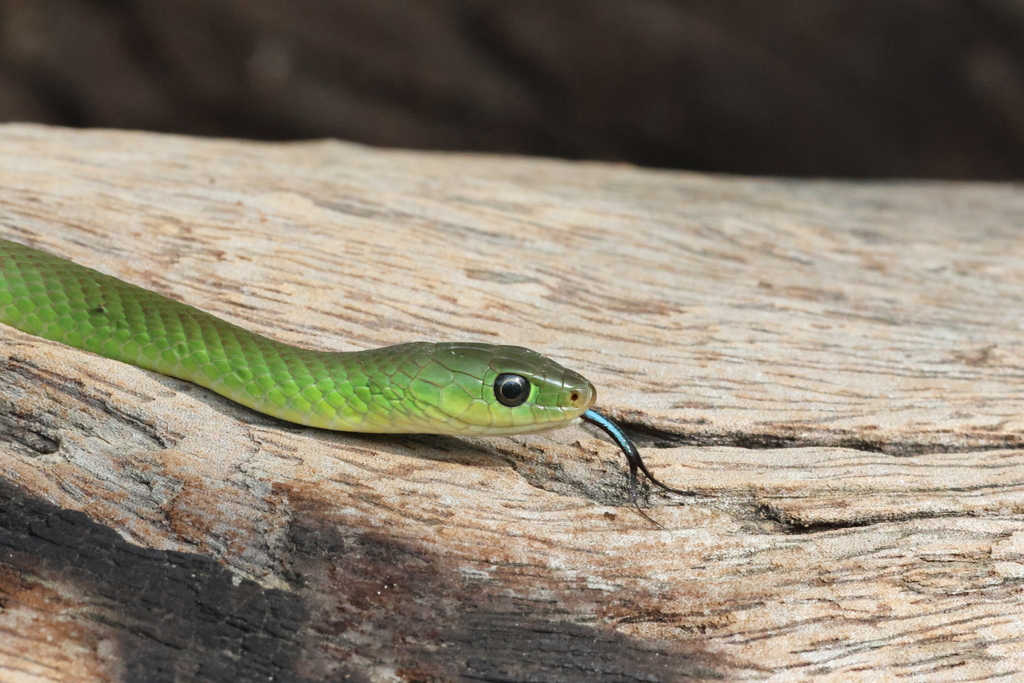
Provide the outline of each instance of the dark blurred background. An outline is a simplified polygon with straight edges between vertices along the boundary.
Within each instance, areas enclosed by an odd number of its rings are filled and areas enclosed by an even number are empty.
[[[727,172],[802,176],[1018,179],[1024,176],[1024,0],[0,0],[0,120],[34,121],[73,126],[131,128],[205,135],[283,140],[334,137],[377,145],[446,150],[470,150],[622,161],[651,166]]]

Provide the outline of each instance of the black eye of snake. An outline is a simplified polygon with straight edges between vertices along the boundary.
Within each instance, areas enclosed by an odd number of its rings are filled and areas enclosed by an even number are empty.
[[[510,407],[515,407],[524,403],[529,396],[531,387],[529,381],[524,377],[520,375],[508,373],[500,374],[496,379],[493,386],[496,399],[503,405]]]

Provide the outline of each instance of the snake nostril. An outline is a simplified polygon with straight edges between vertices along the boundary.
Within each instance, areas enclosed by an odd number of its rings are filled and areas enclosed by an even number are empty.
[[[579,400],[579,396],[578,392],[572,392],[570,396],[570,401],[574,404]]]

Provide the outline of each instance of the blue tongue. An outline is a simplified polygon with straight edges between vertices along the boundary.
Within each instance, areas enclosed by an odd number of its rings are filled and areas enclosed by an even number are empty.
[[[666,485],[656,479],[648,470],[634,444],[618,425],[594,409],[590,409],[581,415],[582,419],[600,428],[621,448],[625,455],[630,468],[629,481],[632,501],[639,514],[658,526],[661,526],[640,509],[637,494],[637,471],[641,471],[652,483],[667,491],[683,495],[694,495],[694,492],[674,488]]]

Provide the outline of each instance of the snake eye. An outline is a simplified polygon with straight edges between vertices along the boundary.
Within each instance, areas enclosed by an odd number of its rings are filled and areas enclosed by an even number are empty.
[[[495,380],[494,385],[494,390],[495,396],[499,403],[508,407],[516,407],[524,403],[529,396],[531,387],[529,382],[524,376],[508,373],[500,374]]]

